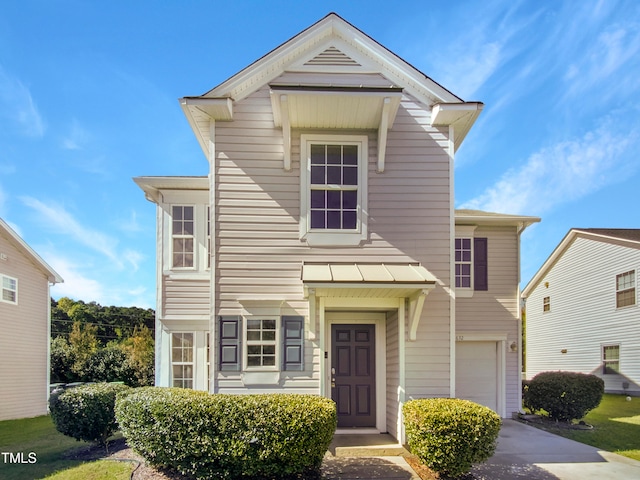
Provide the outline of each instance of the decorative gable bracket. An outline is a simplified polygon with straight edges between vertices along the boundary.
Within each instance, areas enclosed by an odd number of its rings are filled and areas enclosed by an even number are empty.
[[[423,289],[417,292],[409,298],[409,340],[414,342],[417,338],[417,331],[423,308],[426,297],[435,285],[430,288]]]
[[[283,166],[285,171],[291,170],[291,132],[292,128],[309,129],[374,130],[378,131],[378,147],[377,170],[381,174],[384,170],[388,129],[392,128],[401,101],[402,87],[328,86],[292,85],[270,85],[274,123],[276,127],[283,127]]]

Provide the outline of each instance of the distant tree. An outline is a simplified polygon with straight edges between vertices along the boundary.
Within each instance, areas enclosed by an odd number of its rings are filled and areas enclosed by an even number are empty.
[[[136,379],[138,386],[150,386],[154,385],[154,364],[155,360],[154,345],[154,340],[148,327],[144,326],[140,327],[136,327],[132,336],[127,339],[123,343],[123,349],[127,352],[129,361],[135,372]]]
[[[98,349],[99,345],[96,335],[96,327],[90,324],[83,325],[78,321],[73,323],[68,342],[74,355],[74,362],[71,370],[77,377],[82,377],[85,364],[94,352]]]

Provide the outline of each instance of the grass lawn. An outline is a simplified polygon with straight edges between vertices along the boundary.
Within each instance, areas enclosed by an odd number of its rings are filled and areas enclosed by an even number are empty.
[[[605,394],[600,405],[586,416],[583,420],[594,427],[592,430],[572,430],[557,428],[548,428],[555,434],[608,451],[616,453],[640,461],[640,397],[632,397],[632,401],[626,401],[626,396],[620,395]]]
[[[103,476],[97,476],[89,471],[82,470],[97,462],[86,462],[65,458],[65,453],[91,445],[85,442],[79,442],[58,432],[55,428],[49,416],[42,416],[33,418],[0,422],[0,452],[13,453],[16,461],[15,454],[21,454],[20,460],[24,463],[12,463],[8,455],[0,455],[0,479],[5,480],[41,479],[58,472],[63,472],[58,476],[50,477],[56,479],[78,478],[95,480],[110,479],[128,479],[133,466],[127,463],[115,462],[98,462],[110,464],[100,466],[98,470]],[[77,477],[75,468],[81,465],[81,469]],[[124,466],[127,471],[120,474]]]

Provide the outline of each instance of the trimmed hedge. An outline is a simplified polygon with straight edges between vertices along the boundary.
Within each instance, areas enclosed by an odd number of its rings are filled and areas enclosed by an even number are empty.
[[[108,438],[118,431],[114,413],[114,407],[117,394],[130,389],[123,384],[105,383],[99,383],[81,386],[52,394],[49,400],[50,413],[55,426],[58,431],[77,440],[92,442],[105,446]]]
[[[555,371],[540,373],[530,380],[525,390],[523,401],[525,406],[533,411],[543,410],[547,412],[550,418],[560,421],[570,422],[575,419],[581,419],[590,411],[600,405],[604,392],[604,381],[595,375],[572,372]]]
[[[494,454],[501,425],[501,418],[490,409],[470,401],[452,398],[412,399],[403,406],[404,422],[409,450],[431,469],[441,474],[453,477],[469,472],[474,463],[484,462]]]
[[[217,394],[178,388],[143,387],[116,401],[116,417],[129,446],[143,456],[151,465],[171,468],[198,478],[243,478],[274,477],[298,474],[318,469],[332,439],[337,423],[335,404],[329,399],[312,395],[284,394],[255,394],[239,395]]]

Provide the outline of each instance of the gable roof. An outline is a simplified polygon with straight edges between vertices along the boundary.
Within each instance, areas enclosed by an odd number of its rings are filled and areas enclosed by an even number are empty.
[[[229,121],[233,119],[233,105],[265,85],[269,84],[286,71],[292,72],[335,73],[379,73],[390,81],[386,92],[356,92],[380,98],[384,95],[394,102],[398,90],[405,91],[432,108],[432,124],[438,126],[453,125],[455,130],[454,148],[458,149],[483,107],[482,102],[465,102],[429,77],[336,14],[331,13],[265,55],[203,95],[182,97],[179,102],[206,156],[210,137],[209,120]],[[280,102],[272,100],[274,107],[274,121],[278,127]],[[328,89],[345,88],[341,85],[313,85],[314,89],[323,88]],[[394,110],[387,108],[388,121],[393,124]],[[285,88],[281,85],[269,85],[273,88]],[[288,85],[289,91],[300,85]]]
[[[617,229],[595,228],[579,229],[581,228],[572,228],[566,235],[537,272],[532,278],[524,289],[521,296],[526,299],[535,288],[562,256],[574,241],[578,238],[586,238],[595,241],[620,245],[631,248],[640,249],[640,229]]]
[[[46,275],[50,283],[63,283],[63,280],[58,273],[54,270],[19,236],[5,221],[0,218],[0,235],[4,236],[11,243],[28,258],[31,260],[34,265]],[[1,257],[0,261],[4,261]]]

